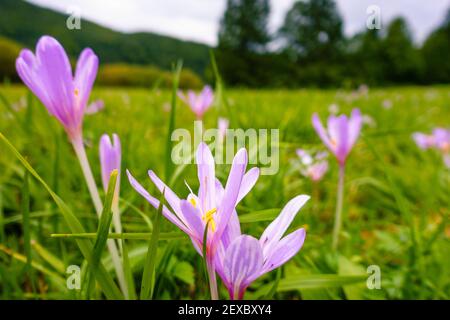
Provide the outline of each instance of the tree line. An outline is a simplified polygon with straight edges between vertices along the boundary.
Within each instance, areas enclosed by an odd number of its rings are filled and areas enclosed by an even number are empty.
[[[450,82],[450,9],[438,28],[431,33],[420,47],[415,44],[407,21],[401,17],[397,17],[379,30],[365,29],[351,37],[345,37],[343,30],[343,20],[334,0],[298,0],[287,13],[283,24],[274,34],[270,34],[268,27],[270,8],[269,0],[227,0],[227,8],[221,20],[216,51],[216,55],[221,74],[227,84],[232,86],[263,87],[334,86],[349,87],[365,84],[374,86],[400,84],[429,84]]]

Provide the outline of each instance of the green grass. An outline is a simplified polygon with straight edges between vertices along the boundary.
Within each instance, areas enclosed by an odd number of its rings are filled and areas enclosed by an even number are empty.
[[[231,128],[280,128],[280,169],[277,175],[261,177],[253,190],[238,207],[238,213],[243,217],[242,230],[258,238],[270,222],[289,199],[298,194],[308,194],[314,196],[298,215],[291,228],[307,225],[307,237],[303,249],[283,267],[279,280],[276,270],[259,279],[250,288],[246,298],[263,298],[269,295],[275,299],[450,299],[450,230],[448,226],[450,181],[450,172],[444,167],[441,157],[433,151],[421,152],[410,138],[413,131],[429,131],[436,126],[448,126],[450,117],[450,86],[373,89],[364,97],[346,91],[325,90],[269,91],[229,90],[222,92],[227,108],[211,109],[205,116],[205,128],[216,128],[218,115],[233,119]],[[54,233],[78,233],[69,227],[46,189],[30,175],[26,189],[24,179],[26,170],[4,143],[0,141],[0,299],[74,299],[83,297],[80,292],[65,288],[65,267],[74,264],[83,267],[92,247],[93,233],[90,239],[50,237]],[[154,170],[160,177],[164,177],[171,91],[96,88],[91,99],[104,98],[106,108],[99,113],[85,117],[84,134],[89,160],[100,187],[100,172],[98,154],[98,142],[102,133],[118,133],[122,141],[121,204],[123,230],[127,233],[140,233],[146,236],[126,238],[127,281],[132,280],[139,296],[150,236],[157,214],[130,186],[124,174],[126,167],[155,197],[159,194],[146,175],[148,169]],[[4,134],[68,208],[82,225],[78,232],[96,233],[98,222],[75,155],[59,123],[48,115],[45,109],[23,86],[0,86],[0,132]],[[296,148],[323,147],[311,125],[311,113],[318,112],[324,121],[331,103],[339,104],[340,112],[349,113],[352,108],[359,107],[363,113],[373,118],[375,126],[366,125],[348,161],[345,191],[343,233],[341,237],[339,254],[333,253],[331,243],[337,181],[337,165],[330,157],[331,169],[318,185],[314,186],[292,166]],[[171,237],[159,238],[156,260],[153,299],[197,299],[210,297],[201,259],[186,237],[181,238]],[[189,165],[173,183],[174,190],[181,196],[188,196],[184,180],[196,190],[198,183],[194,165]],[[382,281],[380,290],[369,290],[359,276],[371,265],[379,265]],[[174,128],[188,128],[192,133],[194,116],[186,106],[178,101]],[[107,250],[103,250],[101,264],[109,275],[101,281],[109,287],[109,278],[116,276]],[[163,218],[160,225],[161,236],[178,230]],[[217,168],[219,177],[223,182],[230,167],[224,165]],[[29,207],[21,203],[24,188],[29,196]],[[106,298],[101,286],[96,288],[95,298]],[[392,109],[382,107],[385,100],[392,101]],[[227,297],[224,287],[219,283],[221,298]],[[85,244],[84,253],[80,252],[77,241]],[[109,297],[115,297],[115,288],[111,287]]]

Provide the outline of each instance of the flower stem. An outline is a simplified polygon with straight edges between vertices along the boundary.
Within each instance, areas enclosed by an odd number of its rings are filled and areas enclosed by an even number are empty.
[[[92,200],[98,216],[100,217],[102,210],[102,203],[98,191],[89,163],[87,157],[83,143],[81,138],[72,141],[73,146],[76,154],[79,160],[80,165],[86,181]]]
[[[337,250],[339,238],[339,235],[342,223],[343,195],[344,197],[344,184],[345,168],[345,164],[344,166],[343,164],[339,166],[339,175],[337,195],[337,200],[335,218],[334,228],[333,233],[332,246],[333,250]]]
[[[218,290],[217,285],[216,274],[214,264],[212,260],[212,257],[211,259],[207,257],[206,259],[207,261],[207,269],[209,281],[210,290],[211,296],[211,300],[218,300]]]
[[[102,202],[98,192],[97,186],[94,179],[91,168],[89,164],[83,142],[81,137],[72,140],[72,144],[79,161],[81,167],[96,211],[98,217],[100,218],[103,208]],[[122,291],[127,298],[128,292],[125,280],[124,273],[122,266],[120,256],[116,244],[112,238],[107,241],[107,246],[109,250],[115,269],[118,281]]]

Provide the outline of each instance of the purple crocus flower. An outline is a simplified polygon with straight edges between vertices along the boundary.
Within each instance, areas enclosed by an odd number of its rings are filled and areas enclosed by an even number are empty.
[[[312,124],[322,141],[327,147],[337,158],[339,165],[339,174],[336,209],[332,245],[333,249],[337,249],[342,220],[343,197],[344,191],[345,162],[360,133],[362,125],[362,117],[359,109],[353,109],[350,119],[345,115],[341,115],[337,117],[333,115],[329,116],[328,121],[328,130],[325,130],[317,114],[315,113],[312,118]]]
[[[446,153],[450,152],[450,130],[449,130],[442,128],[435,128],[433,131],[433,135],[436,148],[441,151],[441,152]]]
[[[283,236],[295,217],[297,213],[310,197],[305,195],[299,195],[288,202],[279,215],[266,229],[259,240],[251,236],[236,234],[228,246],[224,241],[215,259],[216,269],[228,290],[231,299],[243,299],[245,291],[249,285],[259,277],[266,273],[271,271],[287,262],[302,248],[306,235],[305,229],[301,228],[284,237]]]
[[[427,135],[423,133],[415,132],[412,136],[415,142],[420,149],[425,150],[430,148],[434,146],[434,137],[431,135]]]
[[[214,96],[213,91],[210,86],[205,86],[201,92],[197,95],[194,91],[188,89],[187,97],[181,92],[178,93],[179,97],[187,104],[188,104],[199,120],[203,118],[204,113],[210,108],[214,100]]]
[[[327,152],[319,152],[315,154],[310,154],[312,153],[302,149],[297,149],[296,152],[301,162],[300,166],[300,171],[302,175],[309,178],[313,181],[316,182],[320,181],[328,170],[328,162],[325,158],[328,156]]]
[[[65,50],[57,40],[49,36],[44,36],[39,39],[36,48],[36,54],[27,49],[22,50],[16,61],[16,68],[19,75],[22,80],[44,105],[50,114],[57,118],[64,127],[71,140],[81,139],[82,122],[84,113],[94,81],[96,77],[98,66],[98,58],[91,49],[87,48],[83,50],[79,57],[74,76],[72,73],[71,65]]]
[[[218,120],[218,124],[219,138],[222,142],[224,140],[226,136],[226,132],[229,127],[229,120],[225,118],[219,118]]]
[[[119,138],[117,134],[112,135],[113,140],[111,141],[110,137],[106,134],[103,134],[100,140],[99,156],[100,158],[102,177],[102,181],[105,192],[107,191],[108,186],[111,173],[113,170],[117,169],[119,172],[117,179],[116,189],[116,194],[119,194],[120,178],[121,156],[121,146]]]
[[[359,109],[353,109],[350,119],[345,115],[341,115],[337,117],[333,115],[329,116],[328,121],[328,131],[326,131],[316,113],[313,115],[312,122],[315,129],[322,141],[327,147],[336,157],[340,165],[344,165],[345,161],[357,139],[360,133],[362,122],[362,118]]]
[[[162,212],[165,217],[189,236],[197,252],[202,256],[203,238],[206,226],[208,224],[208,230],[206,248],[206,259],[210,281],[211,291],[213,299],[218,299],[213,259],[217,249],[222,240],[225,230],[227,235],[232,234],[236,231],[236,219],[235,208],[237,204],[253,187],[259,175],[259,169],[253,168],[245,173],[248,159],[246,150],[243,148],[238,151],[234,158],[225,189],[215,177],[215,166],[214,159],[206,143],[200,143],[196,155],[199,184],[199,190],[197,196],[191,189],[189,196],[185,199],[181,199],[166,185],[161,181],[153,171],[148,172],[150,178],[160,192],[163,192],[170,209],[164,206]],[[139,193],[155,208],[159,208],[159,201],[148,193],[134,178],[127,170],[128,177],[131,184],[135,189]]]
[[[97,100],[96,100],[91,103],[86,107],[85,114],[91,115],[96,113],[104,109],[105,105],[103,100],[99,99]]]
[[[450,167],[450,130],[443,128],[435,128],[431,135],[418,132],[414,133],[412,136],[418,147],[424,150],[428,149],[433,148],[439,151],[442,155],[444,160],[444,164],[448,167]]]

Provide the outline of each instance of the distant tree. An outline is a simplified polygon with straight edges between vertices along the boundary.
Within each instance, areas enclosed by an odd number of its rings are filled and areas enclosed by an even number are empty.
[[[418,81],[422,68],[422,62],[418,51],[414,46],[410,30],[405,19],[400,17],[393,20],[389,25],[386,37],[383,42],[383,54],[382,59],[385,59],[386,67],[386,76],[389,81],[405,83]]]
[[[0,36],[0,81],[3,81],[3,79],[18,80],[17,74],[15,66],[15,62],[18,56],[21,49],[21,46],[16,42],[7,38]]]
[[[450,61],[449,57],[450,49],[450,7],[442,24],[438,29],[431,33],[424,43],[422,50],[421,50],[424,62],[425,76],[426,81],[430,83],[436,82],[441,83],[450,83]]]
[[[383,83],[386,77],[385,73],[386,69],[383,49],[383,40],[379,30],[375,29],[372,30],[368,29],[355,35],[347,41],[345,55],[344,53],[343,61],[345,61],[346,75],[347,81],[354,87],[363,83],[370,85],[379,85]]]
[[[220,24],[219,37],[218,35],[219,48],[244,52],[259,52],[265,49],[267,43],[269,42],[270,38],[267,26],[270,10],[269,0],[228,0],[226,10]]]
[[[343,34],[342,29],[343,23],[334,0],[307,0],[303,1],[297,1],[287,14],[283,25],[278,32],[285,43],[285,47],[288,52],[298,58],[305,58],[311,61],[320,61],[329,60],[337,56],[343,39]]]

